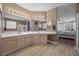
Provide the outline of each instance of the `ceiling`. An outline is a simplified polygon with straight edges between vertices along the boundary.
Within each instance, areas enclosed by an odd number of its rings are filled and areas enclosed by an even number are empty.
[[[69,4],[67,3],[17,3],[18,5],[28,10],[33,11],[47,11],[51,9],[65,5]]]

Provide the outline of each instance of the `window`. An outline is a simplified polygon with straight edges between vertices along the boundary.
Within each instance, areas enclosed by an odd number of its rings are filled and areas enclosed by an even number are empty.
[[[68,21],[70,20],[58,23],[58,31],[76,31],[76,27],[75,22],[74,20],[70,21]]]

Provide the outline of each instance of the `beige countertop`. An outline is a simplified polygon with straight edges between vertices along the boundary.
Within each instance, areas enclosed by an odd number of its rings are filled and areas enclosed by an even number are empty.
[[[15,31],[16,32],[5,32],[2,34],[2,38],[15,36],[27,35],[32,34],[57,34],[57,32],[55,31],[33,31],[25,32],[21,32],[19,33]]]

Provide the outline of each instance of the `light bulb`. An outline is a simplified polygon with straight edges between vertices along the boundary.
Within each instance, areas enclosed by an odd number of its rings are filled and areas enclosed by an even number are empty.
[[[12,8],[12,13],[14,13],[15,12]]]
[[[11,9],[10,8],[6,9],[10,12]]]

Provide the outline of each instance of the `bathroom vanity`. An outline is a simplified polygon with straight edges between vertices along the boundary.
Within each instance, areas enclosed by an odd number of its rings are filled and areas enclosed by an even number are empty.
[[[24,32],[23,34],[23,32],[19,34],[18,33],[16,34],[11,34],[13,35],[9,34],[8,35],[5,33],[4,32],[2,36],[3,42],[3,55],[6,55],[18,50],[31,45],[36,44],[47,44],[48,39],[48,35],[56,35],[58,33],[54,32],[48,32],[44,31],[41,31],[37,32]],[[55,38],[54,37],[54,39],[55,39]]]

